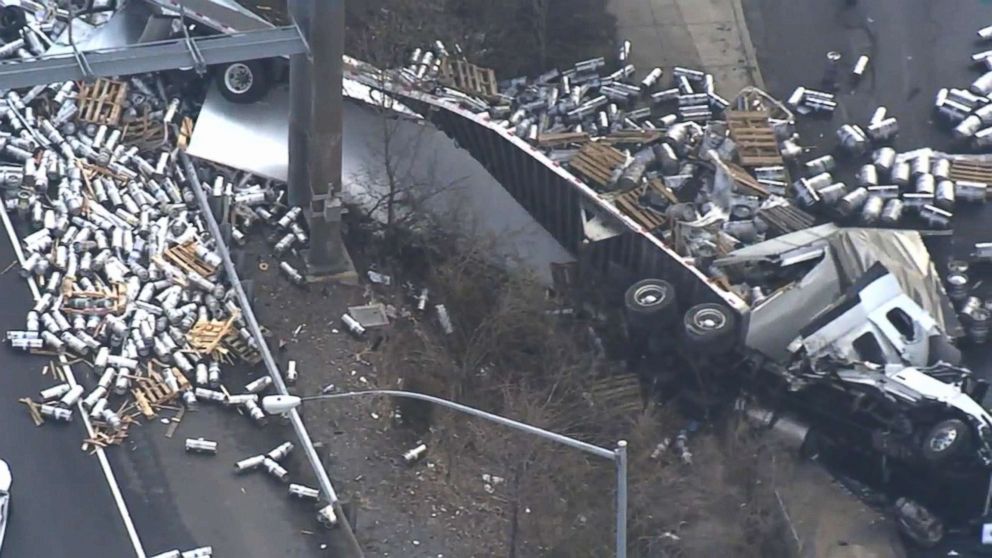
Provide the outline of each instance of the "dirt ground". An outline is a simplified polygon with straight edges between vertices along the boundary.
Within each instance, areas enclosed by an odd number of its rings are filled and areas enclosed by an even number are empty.
[[[404,463],[402,453],[418,445],[417,435],[397,420],[388,401],[380,398],[358,398],[311,403],[302,410],[312,437],[324,445],[327,469],[340,496],[357,504],[356,533],[368,557],[467,557],[495,555],[488,542],[500,524],[492,515],[493,500],[462,492],[445,484],[445,473],[430,455],[411,467]],[[315,285],[305,289],[293,286],[278,271],[278,260],[268,255],[268,248],[260,242],[252,246],[253,252],[267,254],[256,260],[255,309],[261,323],[271,331],[270,346],[277,347],[285,341],[285,348],[275,353],[281,364],[295,358],[301,376],[294,391],[300,394],[316,394],[331,383],[338,392],[380,387],[376,370],[366,358],[379,335],[371,330],[366,339],[356,339],[345,331],[339,320],[349,306],[371,302],[370,289],[331,284]],[[257,269],[262,262],[270,264],[266,272]],[[478,492],[484,494],[480,476]]]

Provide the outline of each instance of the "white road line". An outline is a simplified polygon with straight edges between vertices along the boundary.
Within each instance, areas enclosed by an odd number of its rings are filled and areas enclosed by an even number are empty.
[[[147,557],[124,500],[115,477],[103,448],[97,446],[96,454],[101,467],[136,554],[137,558],[143,558]],[[19,264],[23,266],[25,259],[20,243],[5,207],[0,203],[0,215]],[[76,406],[79,415],[82,419],[89,437],[94,438],[94,432],[88,414],[80,401]],[[70,386],[78,385],[64,355],[60,355],[59,359],[66,378]],[[27,280],[34,300],[37,301],[40,297],[40,292],[35,280]]]

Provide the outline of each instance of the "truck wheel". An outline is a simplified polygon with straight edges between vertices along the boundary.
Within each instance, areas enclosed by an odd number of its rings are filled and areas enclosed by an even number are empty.
[[[676,293],[674,288],[668,281],[657,279],[644,279],[637,282],[627,289],[625,296],[625,305],[628,322],[634,326],[651,326],[669,324],[676,314]]]
[[[735,315],[725,306],[713,303],[705,303],[691,307],[685,314],[683,322],[685,339],[689,347],[698,350],[704,350],[711,353],[721,354],[729,351],[734,346],[736,323]]]
[[[932,462],[941,462],[961,452],[969,443],[971,434],[967,425],[959,419],[948,419],[933,426],[924,437],[921,448],[924,458]]]
[[[218,86],[223,96],[228,100],[235,103],[251,103],[259,100],[267,94],[270,88],[270,81],[267,70],[263,62],[258,60],[236,62],[220,66],[216,73]]]

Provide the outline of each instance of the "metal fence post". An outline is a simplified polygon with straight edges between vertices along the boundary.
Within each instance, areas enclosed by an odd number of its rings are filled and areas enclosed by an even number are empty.
[[[624,440],[619,440],[614,451],[616,457],[617,477],[616,516],[616,558],[626,558],[627,554],[627,442]]]

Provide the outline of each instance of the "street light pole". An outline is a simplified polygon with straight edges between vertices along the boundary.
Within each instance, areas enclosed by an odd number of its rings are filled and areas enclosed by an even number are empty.
[[[616,448],[612,450],[591,444],[557,433],[445,399],[421,393],[397,390],[363,390],[303,397],[283,395],[267,396],[262,399],[262,406],[269,414],[281,414],[294,409],[306,401],[335,399],[362,396],[388,396],[420,400],[432,403],[492,422],[613,461],[616,467],[617,490],[616,495],[616,558],[627,558],[627,441],[618,441]]]

